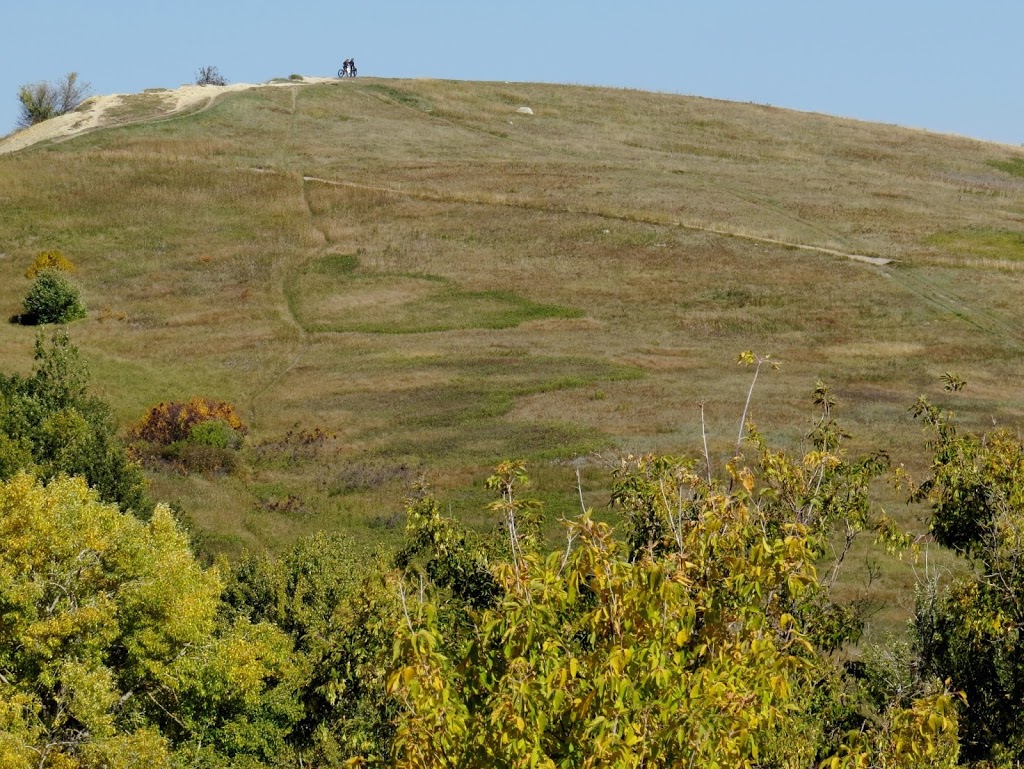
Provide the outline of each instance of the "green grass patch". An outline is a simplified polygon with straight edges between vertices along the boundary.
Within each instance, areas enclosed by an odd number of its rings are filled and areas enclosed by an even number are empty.
[[[405,386],[400,391],[358,390],[335,396],[330,405],[334,408],[377,414],[397,420],[405,427],[463,427],[503,416],[511,410],[515,399],[530,395],[585,387],[596,383],[637,379],[644,376],[639,369],[595,359],[580,359],[531,355],[524,357],[438,358],[391,364],[380,363],[389,373],[389,378],[400,383],[411,377],[430,379],[430,384]]]
[[[354,255],[332,255],[316,261],[292,279],[288,288],[288,299],[294,315],[308,332],[352,332],[386,334],[411,334],[473,329],[503,329],[516,327],[525,322],[550,318],[580,318],[584,313],[574,308],[536,302],[511,292],[464,290],[448,279],[433,275],[379,272],[363,269]]]
[[[261,501],[275,498],[286,497],[291,493],[291,489],[285,484],[278,481],[273,482],[255,483],[249,487],[250,493],[256,498]]]
[[[407,107],[426,112],[432,110],[434,105],[432,101],[423,95],[382,84],[376,83],[364,87],[366,91],[378,94]]]
[[[169,111],[173,103],[170,99],[170,92],[148,91],[141,94],[123,96],[120,105],[106,111],[104,119],[111,119],[117,122],[139,120],[164,115]]]
[[[354,388],[336,395],[322,406],[332,412],[359,414],[370,419],[375,426],[355,436],[361,445],[374,447],[370,451],[388,466],[403,462],[432,467],[448,464],[490,464],[504,457],[517,456],[546,460],[586,454],[608,446],[611,439],[602,431],[570,423],[545,420],[534,423],[508,417],[522,398],[537,394],[585,388],[594,384],[638,379],[644,375],[638,368],[598,360],[529,355],[523,356],[441,358],[369,363],[367,368],[386,367],[383,377],[394,383],[427,379],[429,383],[386,389]],[[364,370],[357,369],[352,372],[353,381],[361,381]]]
[[[925,240],[930,245],[944,249],[961,256],[1016,261],[1024,260],[1024,233],[1016,231],[972,228],[934,234]]]
[[[993,160],[989,161],[989,165],[997,169],[1013,176],[1024,178],[1024,158],[1012,158],[1005,160]]]
[[[334,275],[349,275],[355,272],[359,265],[358,256],[353,254],[342,255],[338,254],[333,254],[324,257],[315,263],[315,270],[321,274]]]

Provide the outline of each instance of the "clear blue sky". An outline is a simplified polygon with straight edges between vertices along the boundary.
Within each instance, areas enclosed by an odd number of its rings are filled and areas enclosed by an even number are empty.
[[[1015,144],[1024,143],[1024,0],[661,0],[528,0],[494,3],[483,0],[394,0],[265,2],[261,0],[0,0],[0,135],[13,129],[17,115],[16,89],[23,83],[56,79],[72,69],[92,83],[94,94],[131,92],[192,82],[199,66],[215,65],[230,82],[257,82],[292,74],[332,76],[346,57],[355,57],[361,75],[571,83],[619,86],[760,103],[959,134]]]

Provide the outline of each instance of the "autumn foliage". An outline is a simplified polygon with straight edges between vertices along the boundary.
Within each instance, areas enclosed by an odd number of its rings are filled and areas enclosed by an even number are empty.
[[[206,422],[220,421],[239,434],[244,434],[247,428],[232,405],[224,401],[201,397],[194,397],[187,402],[163,402],[151,408],[144,418],[131,432],[131,438],[165,446],[178,441],[187,440],[196,426]]]
[[[531,547],[520,526],[531,505],[512,491],[528,484],[520,464],[506,463],[498,467],[499,513],[511,542],[510,557],[489,563],[497,594],[485,605],[454,615],[448,607],[471,569],[436,507],[416,506],[409,519],[416,534],[427,530],[434,555],[423,571],[408,570],[399,588],[405,621],[398,626],[387,691],[399,705],[391,766],[407,767],[794,767],[951,767],[958,757],[955,697],[939,680],[922,681],[904,696],[869,706],[856,681],[817,640],[833,611],[827,585],[817,574],[816,540],[809,524],[780,516],[780,467],[785,463],[787,487],[813,478],[812,491],[842,484],[851,503],[859,494],[846,480],[847,460],[835,449],[826,463],[774,456],[770,473],[736,468],[726,483],[709,482],[682,460],[645,458],[627,464],[616,487],[658,490],[650,499],[638,493],[620,496],[628,506],[646,504],[667,535],[645,550],[631,553],[608,525],[593,520],[588,512],[567,524],[567,547],[545,555]],[[430,582],[444,574],[447,591]]]
[[[167,506],[158,506],[147,524],[101,501],[81,478],[59,477],[46,485],[24,472],[0,484],[0,597],[5,620],[0,624],[0,768],[12,769],[84,769],[144,767],[285,766],[287,730],[300,711],[288,695],[295,669],[288,636],[270,624],[218,620],[223,580],[217,568],[203,568],[193,557]]]
[[[75,272],[77,269],[73,262],[69,259],[59,250],[54,250],[39,251],[32,264],[26,271],[25,276],[30,279],[36,278],[43,270],[56,270],[62,272]]]

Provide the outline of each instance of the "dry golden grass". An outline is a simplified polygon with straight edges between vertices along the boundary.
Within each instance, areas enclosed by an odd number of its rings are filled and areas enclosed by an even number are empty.
[[[366,543],[394,538],[409,472],[423,472],[469,524],[488,527],[481,478],[498,458],[528,456],[553,519],[576,510],[574,456],[585,455],[587,502],[605,505],[609,458],[621,451],[698,452],[702,401],[714,458],[721,462],[731,453],[751,372],[734,363],[741,349],[773,354],[784,365],[758,382],[752,417],[773,442],[798,450],[810,423],[809,394],[817,378],[831,383],[858,448],[882,448],[920,472],[923,467],[922,435],[906,409],[920,393],[936,394],[942,371],[958,371],[972,384],[955,406],[968,427],[1017,426],[1022,418],[1024,193],[1017,150],[970,140],[752,105],[630,91],[545,85],[365,79],[230,94],[202,113],[92,133],[64,143],[0,157],[0,303],[14,315],[28,286],[22,273],[38,251],[57,247],[76,263],[90,317],[70,329],[92,365],[96,387],[126,424],[157,401],[203,395],[232,401],[252,424],[251,445],[276,444],[292,429],[322,427],[337,437],[311,457],[254,451],[247,474],[221,479],[154,477],[155,493],[181,503],[216,548],[279,547],[321,526],[349,530]],[[27,370],[35,331],[9,325],[0,338],[0,367]],[[889,604],[914,580],[908,568],[892,566],[884,574]],[[884,268],[769,241],[894,259]],[[160,93],[126,101],[126,117],[163,109]],[[891,512],[920,529],[916,514],[890,501]],[[861,558],[848,589],[869,571]]]

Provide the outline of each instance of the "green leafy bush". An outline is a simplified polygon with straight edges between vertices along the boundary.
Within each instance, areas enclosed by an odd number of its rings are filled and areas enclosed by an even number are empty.
[[[983,435],[961,434],[950,413],[921,398],[913,411],[931,429],[934,458],[928,477],[916,487],[916,499],[929,503],[932,511],[931,529],[936,541],[962,555],[965,568],[944,588],[932,581],[918,590],[912,636],[918,657],[915,664],[924,674],[949,680],[952,687],[964,693],[960,708],[963,758],[993,766],[1020,766],[1024,759],[1024,724],[1019,717],[1024,694],[1024,647],[1020,642],[1024,600],[1024,444],[1019,433],[999,429]]]
[[[665,526],[646,548],[630,551],[607,524],[594,521],[588,512],[567,524],[567,546],[543,556],[528,529],[537,512],[515,492],[528,483],[521,463],[503,463],[487,484],[501,496],[489,509],[497,513],[508,542],[507,555],[467,553],[453,528],[417,507],[409,519],[412,533],[431,530],[425,541],[434,557],[406,563],[398,591],[402,608],[387,687],[397,714],[389,751],[406,759],[401,766],[604,766],[953,767],[958,756],[956,698],[940,681],[926,680],[904,699],[886,698],[872,707],[834,656],[833,643],[816,644],[823,617],[832,607],[828,584],[817,573],[822,537],[863,520],[858,486],[874,469],[844,459],[833,425],[820,419],[816,450],[796,459],[762,447],[756,466],[731,467],[727,480],[710,479],[685,460],[643,457],[626,463],[616,482],[627,519],[636,516]],[[493,581],[494,599],[479,603],[461,589],[480,574],[477,563]]]
[[[65,323],[85,317],[86,312],[79,295],[77,288],[58,271],[53,269],[44,269],[37,275],[24,300],[24,313],[21,317],[22,324],[31,325],[54,323]]]
[[[148,525],[102,503],[81,478],[58,478],[46,485],[21,472],[0,485],[0,591],[4,617],[0,631],[0,767],[82,769],[102,767],[295,767],[286,739],[303,712],[294,692],[303,672],[295,663],[290,638],[269,623],[221,617],[223,583],[218,568],[203,568],[193,556],[168,507],[159,505]]]
[[[203,446],[220,449],[237,449],[241,443],[241,434],[233,427],[223,420],[215,419],[209,421],[201,422],[194,425],[189,433],[187,441],[197,446]]]
[[[279,559],[247,552],[232,571],[223,595],[226,604],[252,624],[269,622],[288,633],[294,641],[294,655],[308,675],[298,693],[305,712],[290,738],[300,758],[298,765],[339,767],[369,751],[386,755],[393,741],[394,724],[398,709],[384,688],[391,663],[395,629],[400,625],[401,607],[385,561],[368,562],[353,542],[343,535],[320,533],[301,540]]]
[[[197,426],[211,421],[215,421],[235,432],[239,440],[247,430],[233,405],[227,402],[203,397],[194,397],[187,402],[171,402],[161,403],[151,408],[139,424],[134,427],[131,432],[132,437],[142,441],[165,446],[178,441],[188,440]]]

